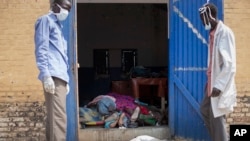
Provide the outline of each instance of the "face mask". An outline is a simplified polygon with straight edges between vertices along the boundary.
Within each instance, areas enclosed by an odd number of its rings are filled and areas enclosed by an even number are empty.
[[[206,16],[207,19],[205,20],[205,30],[211,30],[211,25],[208,18],[207,14],[206,13],[204,14],[203,15],[204,19],[205,19],[205,15],[204,17],[205,14]],[[207,24],[206,22],[207,20],[208,22]]]
[[[205,25],[205,30],[211,30],[211,24],[210,23],[207,25]]]
[[[54,13],[59,21],[62,21],[66,19],[69,13],[68,10],[67,10],[63,8],[59,5],[58,4],[56,5],[60,8],[60,12],[58,13]]]

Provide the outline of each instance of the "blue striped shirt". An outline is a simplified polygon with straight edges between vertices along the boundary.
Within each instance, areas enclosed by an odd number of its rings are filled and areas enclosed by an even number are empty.
[[[62,30],[62,26],[55,16],[52,12],[49,13],[39,18],[38,19],[35,24],[35,34],[34,38],[35,42],[35,53],[37,66],[40,72],[38,76],[38,77],[42,82],[45,77],[48,77],[53,76],[61,79],[67,82],[68,84],[69,80],[68,69],[69,68],[67,52],[67,43],[65,39],[64,38]]]

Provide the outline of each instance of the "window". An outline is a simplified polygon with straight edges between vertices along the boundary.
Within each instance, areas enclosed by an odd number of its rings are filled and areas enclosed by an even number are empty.
[[[94,67],[96,75],[108,75],[109,73],[109,50],[107,49],[94,49]]]
[[[122,63],[121,61],[122,72],[125,74],[129,73],[131,69],[132,68],[136,66],[137,64],[137,49],[122,49],[121,52],[122,56],[121,56],[122,58],[121,59]]]

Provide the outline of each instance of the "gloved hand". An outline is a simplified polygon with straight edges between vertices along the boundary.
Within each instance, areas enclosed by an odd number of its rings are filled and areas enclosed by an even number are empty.
[[[68,83],[66,86],[67,91],[66,94],[69,94],[70,88]]]
[[[45,77],[43,80],[43,85],[45,92],[52,94],[56,93],[55,92],[55,85],[53,80],[52,77]]]
[[[214,87],[212,91],[212,92],[211,96],[214,97],[216,97],[220,95],[221,92],[222,91]]]

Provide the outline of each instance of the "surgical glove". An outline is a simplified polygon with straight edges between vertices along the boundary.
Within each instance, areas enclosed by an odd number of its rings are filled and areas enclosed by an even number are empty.
[[[67,91],[66,94],[69,94],[70,88],[68,83],[66,86]]]
[[[45,77],[43,81],[43,85],[45,92],[52,94],[56,93],[55,92],[55,85],[53,80],[52,77]]]

